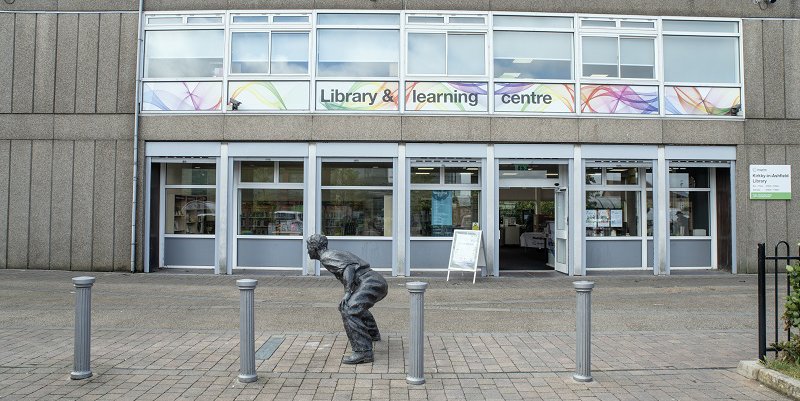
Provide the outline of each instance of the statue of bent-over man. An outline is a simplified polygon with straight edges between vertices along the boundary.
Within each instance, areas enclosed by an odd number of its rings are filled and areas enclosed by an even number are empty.
[[[349,364],[369,363],[374,361],[373,346],[372,341],[380,341],[380,333],[375,320],[369,309],[386,296],[388,291],[388,284],[381,274],[372,270],[367,262],[350,252],[328,249],[328,240],[324,235],[314,234],[307,241],[307,247],[309,258],[317,260],[343,284],[345,291],[344,297],[339,305],[344,327],[353,351],[351,356],[343,358],[342,363]]]

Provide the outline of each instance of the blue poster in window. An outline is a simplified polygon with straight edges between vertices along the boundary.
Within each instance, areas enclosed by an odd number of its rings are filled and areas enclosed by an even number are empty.
[[[452,191],[432,191],[431,210],[431,222],[432,226],[452,226]]]

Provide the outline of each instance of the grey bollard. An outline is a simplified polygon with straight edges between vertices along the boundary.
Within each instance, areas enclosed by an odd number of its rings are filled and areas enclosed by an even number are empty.
[[[91,289],[95,281],[94,277],[83,276],[71,279],[75,288],[75,318],[74,341],[74,357],[73,370],[69,377],[74,380],[86,379],[92,376],[90,365],[91,329]]]
[[[410,327],[409,338],[410,342],[409,353],[409,362],[407,378],[406,380],[408,384],[419,385],[425,383],[424,372],[424,293],[429,283],[421,282],[410,282],[405,284],[410,294]]]
[[[257,285],[257,280],[247,279],[237,280],[237,285],[240,291],[240,371],[237,379],[242,383],[248,383],[255,382],[258,378],[255,365],[255,346],[254,323],[254,291]]]
[[[586,281],[580,281],[572,283],[576,291],[576,362],[576,371],[572,378],[579,382],[591,382],[593,379],[591,375],[591,293],[594,286],[594,282]]]

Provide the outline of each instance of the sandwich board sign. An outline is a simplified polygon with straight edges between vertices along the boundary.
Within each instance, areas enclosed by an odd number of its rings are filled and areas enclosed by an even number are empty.
[[[486,266],[485,248],[483,242],[481,230],[454,230],[448,267],[447,281],[449,281],[450,271],[462,271],[473,272],[473,285],[475,282],[477,271],[479,266]]]

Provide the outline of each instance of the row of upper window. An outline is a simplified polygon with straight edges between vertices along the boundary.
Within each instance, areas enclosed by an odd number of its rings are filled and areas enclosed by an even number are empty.
[[[584,79],[659,79],[659,60],[663,66],[663,81],[674,83],[740,84],[739,22],[727,20],[673,20],[582,17],[578,19],[580,28],[575,30],[575,17],[506,15],[492,15],[491,37],[486,15],[407,15],[403,27],[405,52],[401,52],[401,34],[400,14],[347,14],[319,13],[313,28],[310,15],[253,15],[231,14],[227,29],[221,15],[200,16],[148,15],[145,36],[144,79],[220,78],[224,76],[308,76],[311,71],[312,32],[316,32],[315,75],[322,78],[399,78],[401,53],[405,54],[405,74],[411,76],[495,78],[505,80],[549,80],[570,81],[574,79],[575,61],[580,54],[579,75]],[[226,28],[229,36],[229,57],[226,61]],[[491,65],[486,62],[488,49],[492,50]],[[580,51],[576,51],[576,31],[579,38]]]

